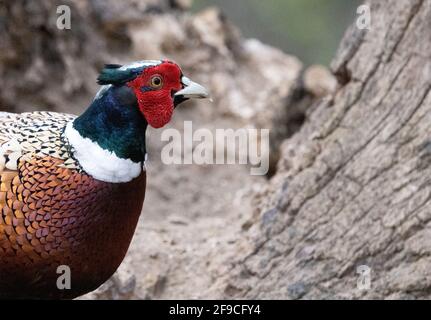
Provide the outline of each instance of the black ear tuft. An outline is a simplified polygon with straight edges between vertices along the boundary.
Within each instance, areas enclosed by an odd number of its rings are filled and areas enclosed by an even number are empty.
[[[122,67],[122,65],[118,64],[105,64],[105,67],[103,68],[108,69],[117,69]]]
[[[135,69],[119,69],[123,66],[116,64],[107,64],[101,72],[97,79],[98,84],[103,85],[111,84],[114,85],[121,85],[136,78],[139,74],[139,70]]]

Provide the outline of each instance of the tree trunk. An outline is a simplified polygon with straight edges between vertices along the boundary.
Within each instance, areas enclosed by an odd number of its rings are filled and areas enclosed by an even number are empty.
[[[341,84],[336,93],[316,106],[299,132],[283,144],[278,170],[265,193],[260,195],[260,219],[251,229],[253,248],[238,259],[229,274],[224,297],[271,298],[431,298],[431,31],[431,0],[381,0],[366,2],[371,8],[371,29],[359,30],[354,23],[348,30],[332,63],[332,69]],[[360,264],[371,268],[371,286],[358,286]]]

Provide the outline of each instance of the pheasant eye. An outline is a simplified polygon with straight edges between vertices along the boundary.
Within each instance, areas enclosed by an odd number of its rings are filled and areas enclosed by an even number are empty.
[[[153,76],[150,81],[150,86],[155,89],[159,89],[163,84],[163,82],[161,76],[160,76],[156,75],[158,76]]]

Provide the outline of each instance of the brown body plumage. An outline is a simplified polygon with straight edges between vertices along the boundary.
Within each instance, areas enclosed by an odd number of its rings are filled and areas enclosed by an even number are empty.
[[[72,156],[70,147],[63,134],[65,126],[76,117],[58,113],[36,112],[20,114],[3,114],[0,118],[0,156],[2,165],[0,171],[0,298],[73,298],[96,288],[113,274],[126,254],[141,211],[144,198],[146,175],[144,171],[136,178],[126,183],[109,183],[97,180],[81,170],[78,162]],[[71,289],[61,290],[57,287],[57,268],[62,265],[69,266],[71,273]]]
[[[137,178],[128,183],[112,184],[96,180],[87,175],[61,166],[61,161],[48,157],[19,164],[19,171],[5,171],[0,173],[0,257],[0,296],[26,298],[72,298],[95,289],[113,274],[125,256],[140,214],[144,197],[146,176],[144,172]],[[60,290],[56,287],[58,278],[57,269],[61,265],[70,266],[72,281],[71,290]]]

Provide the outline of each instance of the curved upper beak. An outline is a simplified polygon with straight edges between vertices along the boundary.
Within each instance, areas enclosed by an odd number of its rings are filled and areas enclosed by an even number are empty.
[[[182,83],[185,87],[183,89],[175,93],[175,96],[181,96],[187,99],[190,98],[199,98],[197,99],[209,98],[209,93],[206,88],[199,84],[192,81],[188,78],[184,76],[182,78]]]

